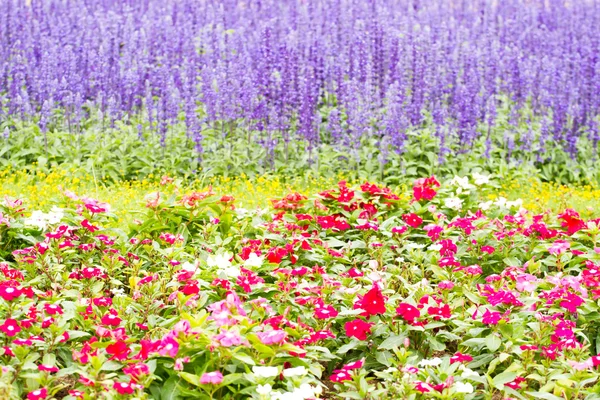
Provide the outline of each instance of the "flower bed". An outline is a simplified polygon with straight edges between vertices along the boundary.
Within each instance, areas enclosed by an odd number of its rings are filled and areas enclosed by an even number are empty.
[[[110,205],[68,192],[60,205],[49,213],[33,212],[26,217],[21,200],[5,199],[0,216],[0,255],[8,261],[0,263],[1,398],[138,398],[301,399],[324,398],[531,398],[550,399],[591,397],[600,392],[597,373],[600,326],[597,299],[600,295],[600,220],[583,220],[574,210],[534,215],[521,207],[521,202],[485,201],[494,184],[488,177],[477,175],[440,183],[433,177],[416,181],[409,200],[373,183],[350,188],[344,182],[311,198],[295,193],[272,201],[271,209],[255,212],[234,207],[235,198],[204,192],[168,196],[153,192],[131,227],[111,228]]]

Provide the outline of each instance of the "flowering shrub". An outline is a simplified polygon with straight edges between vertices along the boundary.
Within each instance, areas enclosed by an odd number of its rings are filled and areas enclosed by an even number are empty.
[[[351,0],[263,0],[256,5],[244,0],[208,0],[200,2],[166,0],[127,4],[115,0],[29,1],[7,0],[0,2],[0,155],[0,165],[94,165],[104,178],[142,176],[164,169],[195,175],[199,169],[217,176],[287,169],[291,172],[322,164],[326,170],[361,170],[372,176],[378,169],[389,178],[399,175],[422,176],[448,160],[460,171],[465,153],[474,155],[467,161],[528,161],[546,177],[564,182],[600,182],[600,170],[595,162],[599,144],[600,76],[597,56],[600,46],[594,34],[600,12],[593,1],[547,1],[511,0],[457,4],[455,0],[424,2],[380,0],[376,4]]]
[[[37,399],[202,398],[208,399],[421,398],[469,399],[480,398],[592,398],[600,394],[597,350],[600,346],[598,300],[600,296],[600,220],[583,220],[576,211],[534,214],[523,208],[520,201],[486,201],[493,184],[487,176],[476,175],[439,183],[434,177],[416,181],[409,198],[370,182],[353,188],[344,182],[311,198],[295,193],[273,200],[269,210],[249,211],[236,207],[232,196],[214,196],[210,191],[174,196],[152,193],[145,200],[146,209],[130,227],[111,228],[111,205],[71,193],[50,213],[35,212],[25,218],[21,200],[4,199],[0,229],[5,261],[0,264],[1,397]]]

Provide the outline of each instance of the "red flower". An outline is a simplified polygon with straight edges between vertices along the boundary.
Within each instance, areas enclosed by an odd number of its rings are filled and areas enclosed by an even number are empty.
[[[385,301],[387,297],[383,296],[378,286],[375,283],[372,288],[368,291],[360,301],[359,308],[364,310],[367,317],[372,315],[383,314],[386,312]]]
[[[107,346],[106,351],[108,354],[112,355],[111,359],[115,359],[121,361],[126,360],[128,355],[131,351],[127,343],[121,340],[118,341]]]
[[[413,185],[413,195],[415,201],[419,201],[422,199],[428,200],[432,200],[435,196],[437,192],[432,188],[441,186],[434,176],[426,178],[422,178],[415,181]]]
[[[364,321],[360,319],[356,319],[345,323],[345,329],[347,337],[354,337],[360,340],[367,340],[367,335],[371,333],[370,329],[371,329],[372,324]]]
[[[0,331],[4,332],[7,336],[12,337],[17,335],[21,330],[21,328],[18,323],[15,319],[6,319],[4,323],[0,326]]]
[[[48,392],[46,388],[41,388],[28,393],[27,398],[29,400],[42,400],[47,398]]]
[[[420,311],[414,306],[410,304],[406,303],[400,303],[396,309],[397,314],[410,323],[414,322],[414,320],[420,317]]]
[[[409,214],[403,214],[402,218],[406,224],[407,224],[413,228],[417,228],[418,227],[422,224],[423,220],[423,219],[416,214],[415,213],[411,213]]]
[[[198,281],[196,280],[189,280],[181,290],[182,293],[187,296],[194,295],[199,293],[200,289],[198,285]]]
[[[446,318],[446,319],[451,317],[451,311],[449,305],[445,304],[443,306],[439,307],[429,307],[428,310],[429,315],[433,316],[435,320],[439,320],[441,318],[439,317]]]
[[[521,383],[526,381],[526,379],[522,377],[516,377],[512,382],[506,383],[503,385],[515,390],[517,390],[521,388],[520,385]]]
[[[563,213],[558,215],[558,219],[563,220],[561,224],[562,227],[567,228],[568,235],[571,235],[580,230],[586,227],[585,221],[581,220],[579,215],[576,211],[571,209],[567,209]]]

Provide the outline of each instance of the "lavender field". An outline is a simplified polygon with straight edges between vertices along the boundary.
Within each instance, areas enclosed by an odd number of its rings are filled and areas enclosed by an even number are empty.
[[[596,1],[503,1],[501,6],[492,1],[408,0],[351,1],[341,0],[297,1],[39,1],[27,2],[3,0],[0,4],[0,90],[1,130],[14,141],[34,138],[33,148],[42,136],[45,148],[27,155],[29,162],[41,156],[62,164],[88,157],[81,140],[115,135],[129,138],[130,154],[161,152],[160,146],[178,152],[195,170],[231,171],[232,165],[251,165],[251,172],[277,169],[292,164],[295,170],[330,162],[334,167],[372,170],[407,169],[412,163],[443,166],[454,160],[473,160],[487,168],[495,168],[494,161],[523,163],[543,171],[546,179],[598,179],[594,162],[599,144],[598,113],[600,102],[599,7]],[[49,143],[70,143],[72,137],[80,144],[68,157],[48,150]],[[568,165],[584,172],[564,177],[560,172]],[[139,149],[144,140],[158,147]],[[227,158],[229,165],[214,167]],[[408,175],[420,175],[409,168]]]

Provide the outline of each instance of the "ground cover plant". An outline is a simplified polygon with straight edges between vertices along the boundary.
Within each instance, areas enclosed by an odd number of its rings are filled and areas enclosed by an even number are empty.
[[[371,1],[342,0],[296,1],[109,1],[5,0],[0,5],[0,130],[5,138],[1,154],[12,164],[55,163],[91,165],[114,177],[156,173],[157,164],[175,173],[258,174],[275,170],[363,170],[393,180],[400,175],[446,177],[445,164],[450,178],[456,174],[456,163],[463,158],[485,165],[493,172],[504,165],[532,164],[547,180],[599,182],[600,174],[595,162],[598,145],[599,39],[595,32],[599,12],[595,1],[504,1],[501,8],[493,1],[461,2],[448,0],[415,2],[393,0]]]
[[[47,212],[25,210],[21,199],[6,198],[2,204],[0,306],[3,312],[0,388],[3,398],[207,398],[301,399],[324,398],[495,398],[596,398],[598,394],[598,287],[600,219],[584,219],[573,209],[535,214],[522,207],[522,201],[486,200],[498,185],[486,175],[476,174],[440,182],[434,177],[419,179],[403,194],[372,183],[351,186],[344,182],[308,197],[294,192],[273,200],[270,208],[252,211],[236,207],[234,197],[198,192],[169,196],[153,191],[144,200],[145,208],[129,227],[111,225],[111,206],[82,194],[66,191],[59,207]]]

